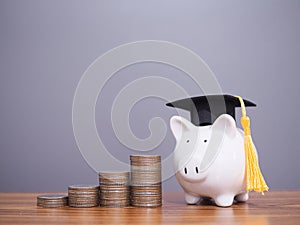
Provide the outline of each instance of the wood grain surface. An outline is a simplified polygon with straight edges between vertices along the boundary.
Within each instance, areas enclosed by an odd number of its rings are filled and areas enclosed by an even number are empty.
[[[163,206],[158,208],[139,208],[135,207],[119,208],[105,208],[101,207],[89,208],[75,208],[67,207],[56,209],[49,209],[36,206],[36,199],[37,193],[0,193],[0,224],[218,224],[233,225],[237,224],[256,225],[274,225],[279,224],[281,225],[300,224],[300,191],[269,191],[263,196],[256,193],[251,193],[248,203],[235,204],[231,207],[225,208],[221,208],[216,206],[210,201],[203,202],[199,205],[186,205],[183,198],[183,193],[163,193]]]

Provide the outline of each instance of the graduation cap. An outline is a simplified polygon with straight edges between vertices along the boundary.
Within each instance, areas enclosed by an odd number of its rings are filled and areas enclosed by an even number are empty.
[[[242,111],[241,123],[244,130],[244,148],[245,152],[246,172],[246,181],[247,185],[246,190],[249,191],[253,190],[262,193],[268,190],[268,187],[266,183],[260,170],[257,156],[255,148],[252,140],[250,126],[250,118],[246,114],[246,107],[252,106],[256,106],[254,103],[244,99],[239,96],[225,95],[206,95],[208,96],[203,96],[187,98],[165,104],[168,106],[184,109],[190,111],[191,115],[191,121],[194,125],[199,126],[211,125],[220,115],[225,114],[229,114],[235,119],[235,107],[241,107]]]
[[[202,96],[187,98],[168,103],[165,105],[172,107],[183,109],[189,111],[191,116],[191,121],[194,125],[199,126],[203,126],[210,125],[221,115],[225,113],[231,115],[235,119],[235,107],[241,107],[240,101],[237,97],[230,95],[208,95],[206,96]],[[243,99],[244,103],[246,107],[253,107],[257,105],[250,101]]]

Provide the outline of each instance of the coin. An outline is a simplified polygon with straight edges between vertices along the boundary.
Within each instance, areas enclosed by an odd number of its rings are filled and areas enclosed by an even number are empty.
[[[99,205],[99,186],[97,185],[92,185],[78,184],[76,185],[72,185],[68,187],[69,206],[74,207],[83,207],[81,208],[88,207],[94,207]]]
[[[64,195],[50,194],[44,194],[46,195],[41,195],[37,196],[37,206],[39,206],[47,208],[54,208],[63,207],[67,205],[68,201],[68,196]]]
[[[161,168],[161,156],[141,155],[130,155],[131,171],[131,205],[141,207],[157,207],[162,205],[162,201]]]
[[[130,205],[130,177],[129,172],[101,172],[99,173],[100,195],[100,206],[105,207],[125,207],[129,205]]]

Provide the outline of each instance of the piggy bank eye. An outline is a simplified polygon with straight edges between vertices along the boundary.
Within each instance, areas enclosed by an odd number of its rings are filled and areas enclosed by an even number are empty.
[[[189,138],[187,141],[186,139],[186,143],[189,143],[190,142]]]
[[[207,139],[205,139],[204,142],[205,144],[207,141]]]

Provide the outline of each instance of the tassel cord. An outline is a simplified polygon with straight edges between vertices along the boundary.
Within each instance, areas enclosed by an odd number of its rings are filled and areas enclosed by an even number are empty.
[[[236,96],[239,100],[241,105],[242,111],[241,123],[244,130],[244,148],[245,152],[246,174],[246,178],[247,188],[246,186],[247,191],[251,191],[253,190],[257,192],[261,192],[263,194],[264,191],[268,191],[268,187],[264,179],[260,169],[259,166],[258,159],[253,142],[251,135],[250,124],[250,119],[246,114],[246,109],[243,100],[240,96]]]

